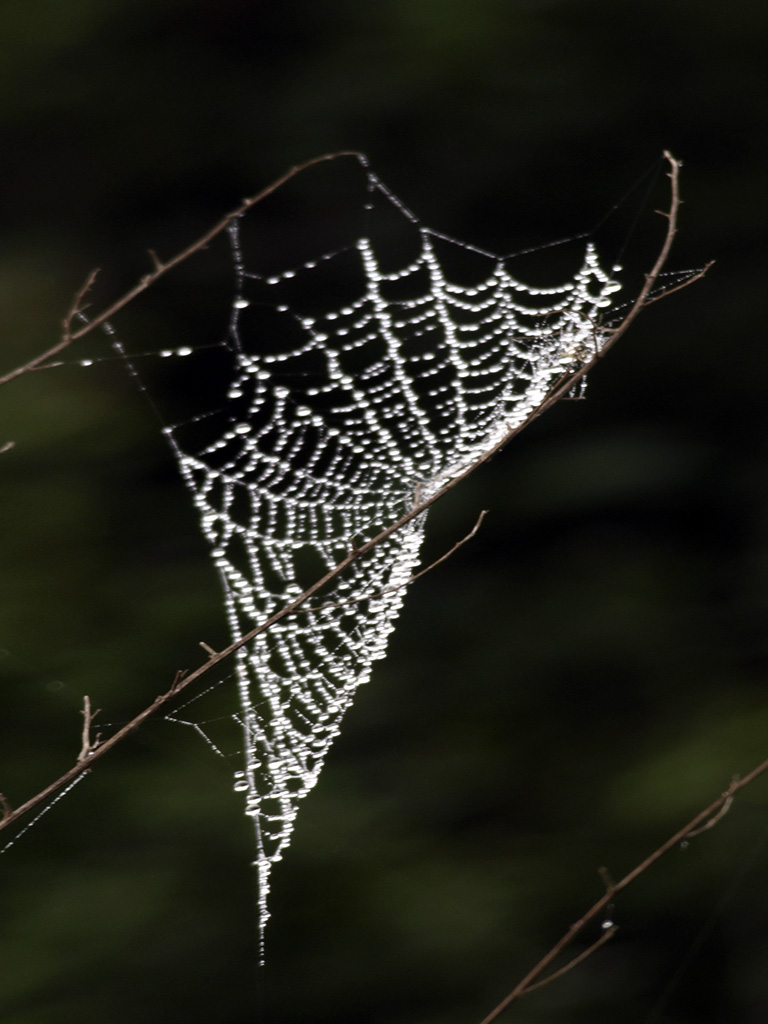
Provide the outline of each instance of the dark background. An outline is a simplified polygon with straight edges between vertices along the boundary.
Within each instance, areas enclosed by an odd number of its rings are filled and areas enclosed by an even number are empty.
[[[360,693],[274,880],[266,970],[256,972],[251,834],[231,785],[234,763],[214,757],[192,729],[157,720],[126,742],[1,858],[0,1015],[7,1024],[86,1022],[466,1024],[479,1021],[600,893],[599,865],[619,877],[768,752],[766,623],[768,574],[764,296],[765,158],[764,2],[409,0],[255,3],[236,0],[9,2],[0,11],[0,373],[50,347],[73,294],[92,266],[103,267],[96,308],[146,271],[148,246],[167,256],[291,165],[336,148],[364,150],[378,174],[432,227],[497,251],[517,251],[592,228],[668,148],[685,161],[680,235],[671,268],[717,263],[705,281],[651,308],[591,378],[588,402],[560,404],[431,515],[428,553],[440,554],[490,508],[480,536],[411,589],[389,656]],[[17,805],[68,767],[78,752],[81,696],[89,693],[105,724],[126,720],[200,658],[199,639],[215,645],[226,636],[216,576],[155,418],[119,362],[35,372],[1,389],[0,438],[16,445],[0,457],[0,789]],[[617,901],[618,936],[591,960],[506,1014],[520,1024],[703,1024],[768,1018],[768,796],[758,780],[717,827],[670,855]],[[217,249],[124,317],[121,330],[148,351],[220,335],[229,263]],[[640,221],[624,260],[637,275],[660,238],[662,187],[643,208],[636,192],[618,215]],[[319,214],[308,182],[278,242],[306,246]],[[147,359],[149,387],[164,380]]]

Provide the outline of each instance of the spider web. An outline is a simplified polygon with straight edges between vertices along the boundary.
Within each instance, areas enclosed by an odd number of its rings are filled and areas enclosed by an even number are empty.
[[[229,230],[237,286],[227,336],[234,363],[225,406],[218,418],[200,417],[206,439],[190,443],[179,426],[164,429],[197,509],[222,585],[232,637],[237,640],[294,599],[355,549],[445,486],[533,414],[556,381],[579,368],[598,349],[606,333],[599,320],[619,285],[601,268],[590,244],[573,279],[553,288],[529,288],[511,276],[504,260],[425,228],[363,162],[370,210],[383,207],[410,234],[408,257],[373,229],[348,245],[276,273],[257,273],[246,259],[239,220]],[[420,513],[354,563],[297,614],[285,618],[236,652],[236,673],[245,762],[234,778],[255,828],[261,958],[272,870],[290,843],[299,804],[316,784],[328,751],[359,686],[369,680],[374,662],[382,658],[419,557],[427,512]],[[473,283],[456,284],[448,270],[458,259],[473,259]]]

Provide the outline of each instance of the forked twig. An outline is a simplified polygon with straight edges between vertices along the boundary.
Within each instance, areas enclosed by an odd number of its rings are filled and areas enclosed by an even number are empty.
[[[292,168],[258,193],[246,199],[195,241],[164,263],[152,249],[148,251],[153,270],[142,277],[135,286],[101,312],[76,330],[72,330],[73,321],[83,310],[82,302],[92,287],[98,274],[98,269],[92,270],[76,295],[63,323],[62,337],[56,345],[33,359],[0,377],[0,386],[29,372],[45,368],[45,364],[75,341],[85,336],[106,322],[169,271],[203,249],[215,238],[246,212],[300,173],[315,165],[344,156],[362,156],[357,151],[339,151],[314,158]]]
[[[714,827],[729,811],[733,803],[733,792],[730,791],[724,794],[725,799],[721,806],[713,816],[698,827],[688,832],[686,837],[686,841],[707,831]]]
[[[298,612],[311,613],[357,604],[380,597],[406,587],[450,558],[460,548],[476,535],[489,510],[482,510],[470,532],[454,544],[449,550],[425,567],[402,582],[392,585],[374,593],[352,598],[342,601],[324,603],[320,605],[297,609]],[[207,651],[212,652],[206,644],[201,644]]]
[[[76,292],[71,305],[62,322],[62,336],[59,342],[51,348],[11,371],[0,377],[0,386],[16,378],[34,370],[44,368],[46,363],[70,345],[75,337],[72,331],[72,324],[74,320],[85,308],[83,301],[92,288],[100,271],[96,268],[89,273],[80,289]]]
[[[734,779],[726,791],[671,836],[619,881],[609,885],[604,895],[583,914],[525,976],[505,998],[482,1020],[480,1024],[490,1024],[498,1019],[509,1006],[541,985],[540,977],[546,970],[583,930],[587,924],[614,902],[616,895],[625,889],[669,851],[716,824],[721,819],[732,804],[735,794],[768,770],[768,758],[741,779]],[[576,959],[583,960],[600,946],[597,942]],[[556,975],[550,975],[545,981]]]
[[[100,709],[92,713],[90,697],[86,695],[83,699],[84,703],[82,712],[83,718],[83,724],[81,738],[81,748],[77,759],[78,763],[90,758],[100,742],[100,732],[93,739],[91,735],[91,730],[94,719],[100,713]]]
[[[588,947],[562,967],[550,974],[543,979],[528,986],[525,995],[544,987],[567,973],[590,956],[613,937],[618,930],[618,926],[612,925],[605,930],[598,940]]]
[[[701,269],[692,273],[682,281],[675,285],[664,289],[658,294],[652,296],[648,296],[645,303],[646,307],[651,304],[667,297],[685,288],[703,278],[715,264],[716,260],[711,260],[704,265]]]

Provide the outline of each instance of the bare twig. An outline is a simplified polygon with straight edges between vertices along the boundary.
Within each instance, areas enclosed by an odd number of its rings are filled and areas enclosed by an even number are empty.
[[[313,158],[293,167],[269,185],[253,196],[244,200],[238,207],[227,214],[215,225],[189,246],[165,262],[161,261],[151,249],[150,257],[154,267],[153,271],[141,278],[137,285],[82,327],[72,334],[72,340],[79,339],[107,321],[149,287],[159,278],[207,246],[209,242],[224,231],[247,211],[288,182],[292,178],[315,165],[345,156],[362,157],[357,151],[340,151]]]
[[[716,260],[711,260],[700,269],[687,277],[676,285],[664,289],[658,294],[647,298],[645,304],[646,307],[651,304],[667,297],[689,286],[704,277],[715,264]]]
[[[89,755],[84,759],[80,760],[59,778],[27,801],[3,816],[0,820],[0,830],[13,824],[34,808],[43,803],[85,772],[90,771],[94,763],[116,746],[128,735],[137,729],[177,694],[182,687],[178,674],[169,690],[159,696],[147,707],[124,726],[107,739],[91,750]]]
[[[731,805],[736,794],[768,770],[768,758],[741,779],[734,779],[726,791],[671,836],[619,881],[610,885],[603,896],[584,913],[549,951],[525,976],[505,998],[482,1020],[481,1024],[489,1024],[498,1019],[509,1006],[537,987],[539,978],[590,922],[615,900],[616,895],[625,889],[669,851],[718,822]],[[603,943],[597,943],[582,955],[582,960]]]
[[[81,738],[82,739],[80,752],[77,759],[78,763],[82,762],[91,757],[95,749],[99,746],[100,740],[100,733],[97,733],[96,738],[91,739],[91,729],[94,719],[101,712],[98,710],[92,713],[90,699],[87,695],[83,697],[84,704],[82,712],[83,718],[83,724]]]
[[[593,358],[598,359],[623,336],[642,310],[647,305],[652,291],[666,263],[677,232],[679,211],[681,203],[679,188],[679,177],[681,162],[675,159],[670,152],[665,150],[663,154],[669,165],[670,192],[671,191],[669,211],[655,211],[667,219],[667,229],[663,244],[652,269],[645,277],[644,284],[628,314]],[[678,290],[679,285],[671,288],[670,292]],[[663,292],[657,298],[667,293]]]
[[[83,300],[92,288],[100,269],[94,269],[89,274],[80,288],[76,293],[69,309],[62,322],[62,336],[59,342],[51,348],[19,367],[0,377],[0,386],[26,373],[43,368],[48,361],[65,349],[71,344],[75,337],[72,331],[73,320],[84,310]]]
[[[594,953],[599,948],[610,940],[618,930],[618,926],[612,925],[605,930],[598,940],[584,950],[565,965],[543,979],[529,986],[526,990],[525,995],[544,987],[567,973]]]
[[[476,535],[483,521],[489,510],[486,509],[481,511],[473,527],[466,535],[454,544],[450,549],[419,572],[411,576],[407,582],[409,584],[423,576],[453,556],[454,553]]]
[[[667,229],[661,249],[638,297],[627,315],[591,359],[574,372],[566,373],[553,386],[542,404],[522,423],[512,428],[498,442],[426,499],[417,501],[409,511],[368,541],[351,551],[333,568],[300,595],[240,638],[218,652],[207,651],[207,661],[191,672],[178,672],[170,688],[119,730],[92,750],[86,761],[77,763],[49,786],[28,800],[0,822],[1,830],[61,789],[106,754],[163,707],[180,692],[272,626],[298,611],[305,603],[365,555],[428,509],[495,455],[534,420],[558,401],[594,366],[603,353],[623,335],[642,310],[665,264],[676,232],[679,207],[679,162],[668,153],[664,153],[670,168],[671,195],[667,217]],[[158,267],[118,301],[70,336],[74,341],[106,321],[152,284],[158,277],[202,248],[239,216],[301,171],[318,163],[346,155],[360,156],[352,151],[318,157],[292,169],[259,193],[244,202],[189,247]],[[73,311],[88,290],[85,284],[73,303]]]
[[[210,241],[227,229],[231,223],[298,174],[317,164],[345,156],[362,156],[354,151],[339,151],[314,158],[292,168],[257,194],[246,199],[194,242],[165,262],[161,261],[153,250],[148,250],[153,270],[142,277],[136,285],[108,307],[76,330],[72,330],[72,322],[83,309],[82,301],[92,287],[99,270],[93,270],[75,296],[71,307],[63,322],[62,338],[55,346],[21,366],[0,377],[0,386],[32,370],[44,369],[47,362],[75,341],[85,336],[106,322],[169,271],[206,247]]]
[[[82,286],[75,295],[73,302],[63,322],[63,330],[62,345],[69,345],[73,339],[72,325],[75,318],[87,308],[83,305],[83,301],[92,288],[100,271],[97,267],[90,272]]]
[[[687,833],[686,840],[695,837],[712,828],[728,813],[733,803],[733,792],[724,793],[725,799],[721,806],[713,816],[703,824]]]
[[[446,552],[427,566],[404,581],[386,588],[374,593],[352,598],[342,601],[324,603],[320,605],[297,609],[304,613],[312,613],[360,603],[370,600],[379,598],[387,594],[406,587],[448,559],[460,548],[476,535],[489,510],[482,510],[470,532],[457,542]],[[206,644],[199,644],[206,650],[215,654]]]

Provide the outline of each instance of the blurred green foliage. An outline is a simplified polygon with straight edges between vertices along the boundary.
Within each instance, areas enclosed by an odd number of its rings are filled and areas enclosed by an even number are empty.
[[[104,267],[93,300],[98,308],[147,270],[147,247],[169,256],[237,202],[300,160],[337,148],[365,150],[378,174],[431,226],[495,251],[517,251],[592,228],[667,147],[684,160],[682,225],[672,267],[718,262],[706,281],[650,309],[590,382],[587,403],[562,403],[431,514],[429,551],[440,554],[467,530],[481,507],[492,510],[478,538],[412,589],[388,658],[360,694],[319,784],[303,809],[289,857],[275,874],[267,969],[256,971],[250,834],[230,782],[234,762],[215,758],[191,728],[155,721],[114,753],[2,857],[0,1015],[9,1024],[102,1019],[123,1022],[458,1024],[479,1020],[600,893],[599,865],[619,876],[768,752],[766,628],[768,569],[764,315],[766,198],[765,5],[754,0],[609,3],[605,0],[379,0],[375,3],[178,0],[48,3],[8,0],[0,12],[0,317],[0,374],[53,344],[72,296],[92,266]],[[225,633],[217,581],[155,418],[118,362],[33,373],[1,389],[0,439],[16,446],[0,456],[0,788],[16,805],[64,770],[78,753],[81,695],[90,694],[106,730],[139,710]],[[522,1024],[717,1024],[768,1016],[765,783],[741,794],[724,822],[663,862],[617,902],[618,937],[590,961],[507,1014]],[[229,266],[215,250],[126,317],[126,328],[147,351],[185,343],[191,330],[216,337]],[[662,225],[646,208],[623,256],[633,281],[646,267]],[[305,195],[281,245],[305,245],[318,213]],[[607,235],[612,246],[625,239],[635,206],[625,205]]]

